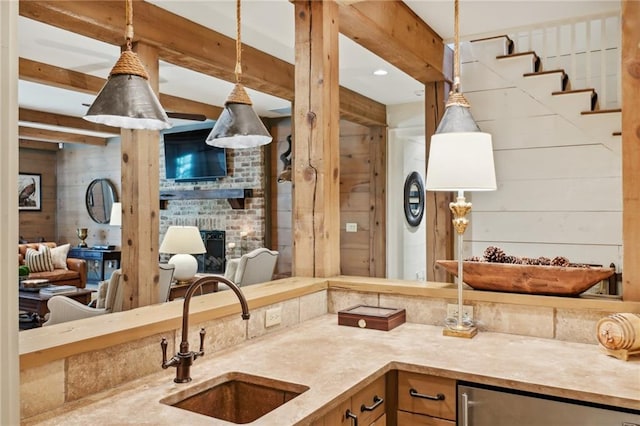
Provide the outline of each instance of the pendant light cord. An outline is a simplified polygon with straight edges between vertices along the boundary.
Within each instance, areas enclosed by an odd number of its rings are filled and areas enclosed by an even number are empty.
[[[454,82],[453,86],[454,92],[459,92],[460,81],[459,46],[459,0],[455,0],[454,5],[454,44],[455,48],[454,53]]]
[[[127,51],[132,49],[132,42],[134,33],[133,26],[133,11],[132,0],[125,0],[125,14],[126,22],[125,39]]]
[[[237,25],[236,34],[236,60],[235,73],[236,83],[240,83],[241,79],[242,70],[241,63],[241,53],[242,49],[241,38],[241,0],[237,0],[236,15],[236,21]]]

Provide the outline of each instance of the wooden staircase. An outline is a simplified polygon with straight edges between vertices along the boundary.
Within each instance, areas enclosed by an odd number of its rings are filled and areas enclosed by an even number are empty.
[[[463,62],[478,61],[500,76],[513,84],[551,110],[582,130],[590,138],[603,138],[603,142],[613,147],[620,145],[621,125],[621,108],[600,109],[597,91],[592,88],[573,89],[568,75],[564,69],[545,70],[541,59],[534,51],[514,52],[514,43],[507,34],[498,36],[472,40],[462,51]]]

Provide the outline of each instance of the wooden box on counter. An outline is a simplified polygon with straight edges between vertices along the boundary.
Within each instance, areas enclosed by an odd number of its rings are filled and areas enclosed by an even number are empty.
[[[338,324],[342,325],[379,330],[388,331],[402,324],[406,321],[406,313],[405,309],[379,307],[364,305],[358,305],[338,312]]]

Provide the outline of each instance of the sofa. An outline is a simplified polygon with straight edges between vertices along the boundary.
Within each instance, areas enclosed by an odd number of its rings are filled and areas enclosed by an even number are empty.
[[[41,251],[40,245],[48,246],[49,250],[55,252],[52,270],[30,271],[28,279],[47,279],[51,284],[58,285],[72,285],[81,288],[85,288],[87,281],[87,263],[85,259],[68,258],[67,256],[69,245],[58,246],[53,242],[44,242],[40,243],[18,244],[18,266],[27,264],[26,255],[28,247],[37,251]]]

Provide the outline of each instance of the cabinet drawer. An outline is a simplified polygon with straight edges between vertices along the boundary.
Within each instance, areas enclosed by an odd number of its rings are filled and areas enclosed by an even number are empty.
[[[398,408],[403,411],[428,415],[455,421],[456,417],[456,393],[455,380],[446,378],[415,373],[399,371],[398,376]],[[440,399],[430,399],[420,396],[429,396]],[[412,397],[411,393],[418,394]]]
[[[454,426],[457,424],[453,421],[447,420],[435,417],[432,417],[419,414],[410,413],[402,411],[397,411],[397,421],[398,425],[426,426]]]
[[[103,256],[102,252],[98,251],[84,250],[77,250],[71,249],[69,252],[68,257],[72,258],[87,259],[87,260],[92,259],[102,260],[102,256]]]
[[[368,425],[385,413],[385,404],[384,400],[385,396],[385,376],[382,376],[354,395],[351,400],[352,410],[358,417],[358,425]],[[366,408],[375,407],[372,411]]]

